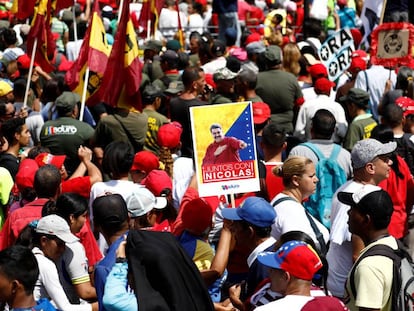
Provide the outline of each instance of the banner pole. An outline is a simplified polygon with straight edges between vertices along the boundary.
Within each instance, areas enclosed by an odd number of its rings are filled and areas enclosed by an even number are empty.
[[[380,26],[383,22],[384,17],[385,13],[385,9],[387,4],[387,0],[384,0],[383,2],[383,6],[381,12],[380,21],[379,19],[379,24]]]
[[[29,70],[27,82],[26,87],[25,95],[24,97],[23,108],[27,107],[28,93],[29,93],[31,78],[33,72],[33,68],[34,64],[35,55],[37,48],[38,38],[36,37],[34,41],[32,53],[31,57]]]
[[[86,100],[86,95],[89,78],[90,72],[89,66],[87,66],[85,73],[84,83],[83,88],[81,101],[81,105],[79,113],[79,120],[82,121],[83,121],[84,112]]]

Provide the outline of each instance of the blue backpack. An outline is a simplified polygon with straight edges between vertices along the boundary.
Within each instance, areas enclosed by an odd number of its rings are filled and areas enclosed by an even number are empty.
[[[339,145],[335,144],[329,158],[325,158],[321,151],[313,144],[308,142],[300,145],[305,146],[312,150],[318,158],[318,162],[316,165],[316,176],[318,177],[319,181],[317,185],[315,193],[310,196],[308,201],[303,204],[310,214],[316,218],[329,229],[330,227],[330,219],[332,198],[337,189],[345,183],[347,179],[345,171],[343,169],[336,160],[341,149]]]

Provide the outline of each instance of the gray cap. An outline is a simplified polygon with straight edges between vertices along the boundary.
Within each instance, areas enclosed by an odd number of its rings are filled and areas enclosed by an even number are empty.
[[[72,243],[78,241],[79,239],[71,233],[70,228],[68,224],[64,219],[57,215],[52,214],[47,216],[43,217],[39,220],[35,230],[38,233],[50,235],[58,237],[61,240],[66,243]]]
[[[150,40],[146,42],[143,47],[144,50],[152,50],[158,53],[161,51],[162,47],[162,42],[157,40]]]
[[[375,139],[368,138],[370,139],[359,140],[354,146],[351,152],[351,157],[353,168],[356,169],[364,167],[368,163],[369,163],[375,158],[379,156],[389,154],[395,151],[397,146],[396,142],[390,142],[384,144]]]
[[[340,97],[340,102],[344,102],[353,103],[363,108],[365,108],[367,105],[370,98],[369,93],[361,89],[357,88],[351,88],[348,93],[347,95]]]
[[[216,70],[213,76],[214,81],[225,80],[231,80],[236,78],[237,77],[237,73],[235,73],[226,67],[223,67],[223,68]]]
[[[249,54],[258,54],[262,53],[266,51],[266,47],[264,43],[261,41],[254,41],[256,42],[249,43],[246,47],[246,52]]]
[[[269,61],[275,62],[279,62],[279,64],[282,60],[282,52],[280,48],[278,46],[274,45],[271,45],[267,47],[265,52],[264,54],[265,58]]]
[[[55,100],[55,103],[56,107],[62,111],[69,112],[73,111],[74,108],[77,103],[80,102],[80,96],[76,93],[65,91]]]
[[[140,185],[134,184],[131,194],[125,199],[128,210],[132,217],[138,217],[146,214],[153,209],[161,209],[166,208],[167,202],[165,197],[156,197],[146,188]]]

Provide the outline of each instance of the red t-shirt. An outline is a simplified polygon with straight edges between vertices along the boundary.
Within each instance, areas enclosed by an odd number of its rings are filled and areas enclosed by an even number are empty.
[[[414,192],[414,183],[409,168],[404,159],[397,155],[398,167],[403,176],[401,180],[391,168],[388,178],[379,183],[379,187],[386,191],[390,196],[394,205],[394,209],[388,229],[389,233],[395,238],[399,239],[405,236],[408,232],[407,209],[411,209],[411,206],[407,208],[407,194]]]

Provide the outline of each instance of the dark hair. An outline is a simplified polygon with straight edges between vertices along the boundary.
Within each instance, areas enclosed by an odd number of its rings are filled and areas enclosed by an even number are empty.
[[[252,227],[255,231],[255,233],[259,238],[263,238],[270,237],[271,231],[271,226],[265,227],[260,227],[248,222],[244,220],[241,220],[240,222],[244,229],[245,228],[247,231],[248,227]]]
[[[393,128],[401,124],[402,122],[404,113],[402,108],[397,105],[393,104],[389,104],[384,107],[382,113],[382,118],[383,122]]]
[[[17,40],[16,32],[12,29],[10,28],[6,28],[8,29],[3,30],[2,35],[3,39],[7,46],[9,46],[15,44],[16,44]]]
[[[44,105],[45,104],[49,102],[54,102],[59,95],[63,92],[63,85],[60,79],[54,78],[51,79],[45,82],[42,93],[41,98],[40,98]]]
[[[109,194],[95,198],[92,204],[92,208],[94,217],[94,223],[100,227],[102,231],[111,236],[121,230],[127,221],[128,217],[128,211],[126,203],[122,196],[118,194]]]
[[[183,70],[189,66],[189,61],[190,59],[188,54],[184,52],[180,51],[177,52],[178,58],[178,70]]]
[[[222,129],[222,126],[220,124],[216,123],[215,123],[211,125],[210,128],[210,132],[214,129]]]
[[[39,270],[36,258],[30,249],[26,247],[18,245],[14,245],[0,252],[0,273],[4,274],[10,281],[17,280],[23,285],[26,295],[30,295],[32,294],[37,280],[39,275]]]
[[[226,67],[232,71],[232,72],[236,73],[240,71],[242,62],[234,56],[228,56],[226,59]]]
[[[242,82],[247,83],[247,86],[249,90],[252,90],[256,88],[257,84],[257,74],[253,71],[249,69],[243,69],[238,75],[239,80]]]
[[[286,141],[286,135],[285,131],[276,124],[274,123],[268,123],[264,128],[262,134],[262,140],[263,144],[270,147],[281,148]]]
[[[336,120],[334,116],[329,110],[325,109],[321,109],[317,111],[312,119],[312,129],[314,136],[314,138],[325,139],[330,139],[332,136],[335,130],[336,124]]]
[[[130,143],[122,141],[114,141],[105,147],[102,165],[103,171],[109,175],[113,179],[117,179],[128,174],[132,166],[135,153]]]
[[[29,158],[34,160],[39,154],[44,153],[51,153],[50,149],[46,147],[39,145],[37,146],[32,147],[28,153],[28,158]]]
[[[383,124],[379,124],[372,130],[371,134],[371,138],[376,139],[382,143],[386,143],[395,141],[394,140],[394,134],[392,129],[390,126]],[[402,179],[405,177],[402,173],[399,168],[399,164],[398,162],[397,155],[394,151],[390,157],[392,161],[391,169],[395,172],[398,178]]]
[[[48,164],[43,166],[38,169],[35,175],[34,182],[34,188],[39,198],[49,198],[54,197],[57,193],[60,187],[61,181],[61,176],[59,170],[53,165]]]
[[[403,90],[403,95],[406,96],[408,92],[408,90],[413,88],[413,70],[410,68],[405,66],[401,66],[398,71],[397,77],[396,80],[396,84],[395,89],[399,89]]]
[[[23,99],[26,91],[26,86],[27,82],[26,79],[18,78],[20,79],[15,80],[13,86],[13,93],[15,97]]]
[[[192,86],[193,82],[198,80],[199,78],[200,80],[200,72],[198,68],[196,67],[190,67],[192,68],[187,68],[183,71],[182,76],[182,81],[186,90],[189,90]]]
[[[2,123],[2,128],[3,136],[6,138],[9,143],[10,146],[14,143],[15,139],[14,135],[21,132],[25,124],[25,120],[24,118],[16,117],[17,118],[12,118],[7,120]]]
[[[63,193],[57,198],[56,203],[56,210],[55,214],[56,214],[64,219],[69,223],[71,214],[76,218],[84,214],[88,209],[88,203],[86,199],[77,193]]]

